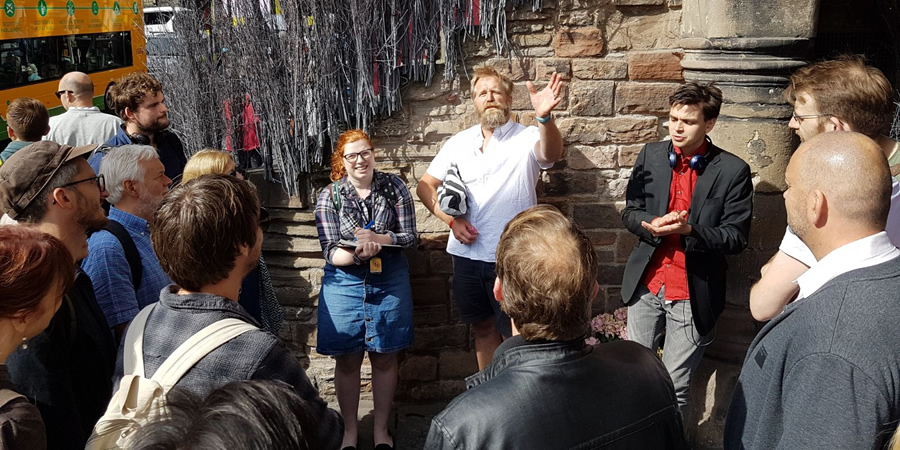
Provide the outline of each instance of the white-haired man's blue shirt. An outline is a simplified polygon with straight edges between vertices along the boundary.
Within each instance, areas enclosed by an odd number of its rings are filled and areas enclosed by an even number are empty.
[[[169,277],[164,273],[154,252],[151,244],[149,223],[145,220],[111,206],[108,218],[123,225],[134,242],[142,264],[142,275],[139,288],[135,291],[132,281],[131,269],[126,258],[124,249],[118,239],[109,231],[101,230],[92,234],[88,240],[88,256],[82,261],[82,268],[91,278],[97,300],[111,328],[131,321],[142,308],[159,300],[161,290],[172,283]]]

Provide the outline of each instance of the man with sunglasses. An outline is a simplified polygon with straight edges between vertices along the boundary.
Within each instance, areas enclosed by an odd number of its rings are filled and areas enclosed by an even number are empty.
[[[91,79],[87,74],[80,72],[69,72],[60,79],[57,90],[55,94],[66,112],[50,118],[50,132],[45,139],[68,145],[78,145],[101,144],[113,137],[122,123],[121,119],[113,115],[103,113],[93,104],[94,92],[94,85]]]
[[[91,278],[80,269],[76,272],[75,285],[66,292],[62,302],[46,330],[10,355],[7,363],[11,378],[17,389],[39,408],[48,433],[47,440],[49,449],[83,448],[94,424],[105,410],[112,394],[112,379],[116,349],[107,323],[95,297]],[[88,255],[87,232],[101,228],[108,223],[100,202],[107,196],[104,177],[95,175],[85,158],[96,146],[72,147],[58,144],[52,141],[40,141],[24,148],[10,157],[0,168],[0,210],[16,221],[33,226],[60,239],[67,247],[73,258],[73,265]]]
[[[165,175],[165,169],[152,146],[127,145],[110,150],[101,164],[101,176],[106,178],[109,195],[106,201],[112,205],[109,212],[109,223],[105,229],[93,233],[88,240],[88,256],[82,263],[82,268],[93,281],[95,294],[117,341],[120,341],[126,327],[142,308],[159,300],[159,292],[171,283],[169,277],[164,273],[154,252],[150,239],[149,223],[173,181]]]
[[[874,140],[886,158],[895,179],[892,186],[891,203],[886,229],[890,241],[895,245],[900,245],[900,176],[900,153],[897,142],[885,135],[890,129],[894,113],[893,90],[890,83],[879,69],[866,65],[860,57],[845,56],[835,60],[819,62],[798,70],[793,74],[785,95],[794,108],[789,125],[803,142],[819,134],[834,131],[856,131]],[[767,321],[781,313],[787,304],[797,296],[800,288],[794,281],[816,263],[813,253],[788,227],[778,251],[761,269],[761,279],[752,287],[750,295],[750,307],[753,317],[759,321]]]
[[[33,98],[21,97],[11,101],[8,106],[6,119],[7,123],[7,133],[12,141],[7,146],[0,154],[0,163],[4,162],[17,151],[33,142],[40,141],[42,136],[48,134],[48,110],[41,102]]]

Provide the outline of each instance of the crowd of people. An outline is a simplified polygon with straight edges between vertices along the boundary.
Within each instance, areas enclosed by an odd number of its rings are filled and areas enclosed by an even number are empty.
[[[66,112],[50,119],[44,104],[24,97],[9,102],[9,145],[0,155],[0,385],[0,448],[120,448],[357,449],[361,365],[367,353],[372,366],[375,450],[394,449],[389,417],[398,381],[398,353],[412,345],[414,324],[410,271],[404,252],[418,243],[415,202],[404,179],[376,169],[377,148],[364,130],[348,130],[335,139],[330,184],[321,189],[314,213],[325,266],[318,306],[316,352],[334,357],[338,412],[330,409],[299,363],[277,336],[284,317],[260,250],[271,218],[229,151],[205,148],[188,159],[178,136],[170,131],[162,85],[146,72],[126,75],[109,91],[117,118],[92,107],[93,86],[87,74],[72,72],[61,78],[56,94]],[[627,341],[586,344],[599,264],[591,239],[556,207],[537,204],[537,177],[564,156],[564,138],[552,117],[564,85],[554,72],[542,89],[526,83],[537,124],[525,127],[512,118],[512,81],[489,66],[474,69],[470,94],[479,123],[447,139],[416,186],[418,201],[450,230],[446,248],[453,260],[452,295],[460,320],[471,327],[479,372],[466,379],[467,390],[432,419],[426,449],[503,448],[684,448],[691,378],[715,334],[726,296],[727,256],[747,248],[753,211],[752,172],[747,163],[710,140],[724,98],[714,85],[685,83],[669,97],[668,141],[646,144],[637,157],[627,187],[622,223],[638,239],[624,270],[621,299],[628,308]],[[786,93],[794,111],[790,124],[802,141],[785,172],[788,227],[778,252],[764,267],[750,294],[751,312],[766,323],[750,346],[726,417],[724,448],[883,448],[900,422],[900,339],[894,331],[900,312],[894,306],[900,285],[900,227],[898,143],[883,135],[892,118],[893,90],[881,72],[849,56],[797,70]]]

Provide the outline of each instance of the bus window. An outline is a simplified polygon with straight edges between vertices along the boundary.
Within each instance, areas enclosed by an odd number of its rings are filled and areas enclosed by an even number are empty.
[[[79,71],[87,73],[116,69],[133,65],[131,33],[127,31],[117,32],[41,37],[0,41],[0,88],[8,88],[55,79],[70,71]]]

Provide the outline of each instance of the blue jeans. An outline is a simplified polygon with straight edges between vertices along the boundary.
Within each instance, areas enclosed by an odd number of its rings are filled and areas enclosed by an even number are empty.
[[[627,328],[628,339],[636,342],[655,352],[659,350],[661,338],[665,333],[665,340],[662,360],[673,382],[679,407],[684,415],[689,400],[690,382],[692,374],[699,364],[711,334],[706,337],[700,336],[693,324],[692,310],[689,300],[682,300],[666,303],[664,299],[665,285],[661,288],[658,294],[652,294],[646,286],[640,284],[628,303]]]

